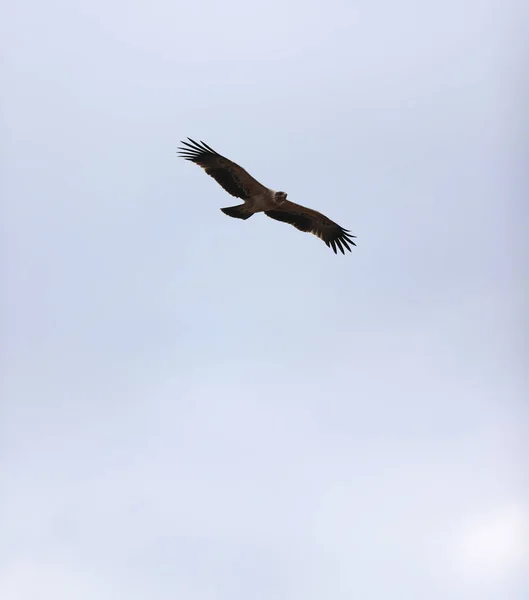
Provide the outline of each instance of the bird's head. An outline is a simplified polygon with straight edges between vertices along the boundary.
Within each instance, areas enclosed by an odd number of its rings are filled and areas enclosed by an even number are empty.
[[[288,194],[282,191],[278,191],[275,195],[275,200],[279,203],[283,203],[286,199]]]

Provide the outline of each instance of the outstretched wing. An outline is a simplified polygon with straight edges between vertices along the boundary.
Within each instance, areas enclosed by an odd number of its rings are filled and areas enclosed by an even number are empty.
[[[203,168],[207,174],[214,178],[228,193],[234,196],[245,200],[252,196],[260,194],[267,190],[267,188],[254,179],[247,171],[235,163],[219,154],[203,142],[198,143],[188,137],[189,143],[184,141],[180,142],[186,147],[179,147],[179,155],[187,160],[191,161]]]
[[[352,238],[356,237],[322,214],[316,211],[288,201],[286,201],[272,211],[265,211],[266,215],[273,219],[290,224],[302,231],[312,233],[324,241],[326,245],[332,248],[335,254],[337,253],[337,248],[345,255],[344,248],[351,252],[349,244],[356,246]]]

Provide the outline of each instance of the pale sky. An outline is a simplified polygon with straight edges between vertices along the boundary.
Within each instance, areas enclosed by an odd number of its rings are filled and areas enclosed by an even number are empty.
[[[23,0],[4,4],[0,21],[3,51],[1,112],[2,270],[2,373],[0,483],[0,598],[8,600],[321,600],[388,600],[526,600],[529,596],[529,520],[527,474],[526,330],[522,232],[528,217],[524,194],[527,7],[522,1],[319,1],[216,2]],[[292,200],[320,210],[359,237],[351,255],[336,255],[317,238],[258,214],[245,222],[227,217],[218,209],[238,203],[196,166],[177,157],[177,146],[187,136],[204,141]]]

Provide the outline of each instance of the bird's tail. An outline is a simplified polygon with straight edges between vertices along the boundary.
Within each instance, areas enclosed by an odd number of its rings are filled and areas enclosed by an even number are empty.
[[[245,220],[251,217],[253,213],[246,208],[244,204],[230,207],[221,208],[221,211],[225,214],[231,217]]]

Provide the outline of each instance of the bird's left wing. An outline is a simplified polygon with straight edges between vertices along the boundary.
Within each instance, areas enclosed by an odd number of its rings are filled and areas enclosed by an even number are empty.
[[[179,147],[179,155],[187,160],[191,161],[203,168],[207,174],[214,178],[227,192],[234,196],[244,200],[264,192],[268,189],[255,179],[245,170],[237,164],[227,158],[222,156],[202,141],[198,143],[190,138],[188,139],[190,143],[182,141],[181,143],[186,147]]]
[[[276,209],[272,211],[265,211],[266,215],[273,219],[290,224],[302,231],[311,233],[324,241],[327,246],[331,247],[336,255],[338,249],[345,255],[344,248],[351,252],[349,244],[356,246],[352,238],[356,237],[321,213],[289,201],[285,201]]]

